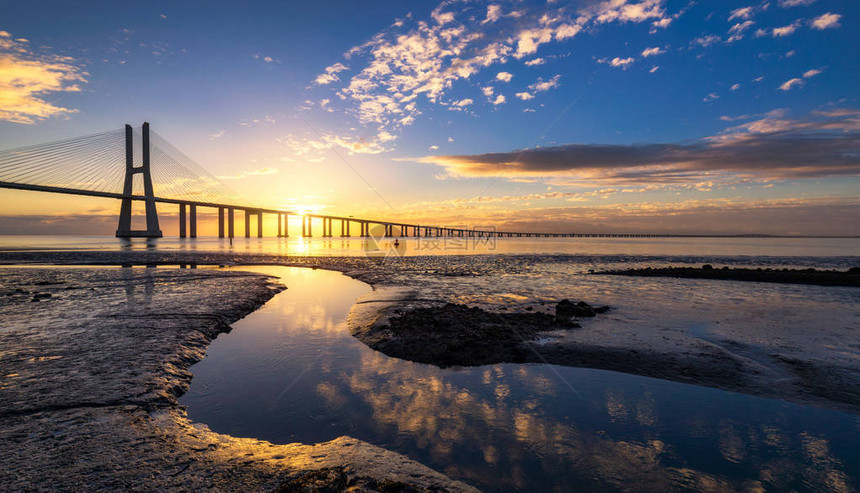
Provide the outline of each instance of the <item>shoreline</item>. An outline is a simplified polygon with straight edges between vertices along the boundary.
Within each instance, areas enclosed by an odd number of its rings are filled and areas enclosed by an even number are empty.
[[[751,343],[741,332],[747,330],[742,317],[723,321],[735,329],[706,336],[686,330],[644,326],[629,321],[635,300],[619,295],[626,302],[610,303],[613,309],[592,319],[576,319],[583,326],[540,332],[552,341],[522,343],[520,363],[545,363],[610,370],[779,399],[854,413],[860,412],[860,372],[852,360],[835,360],[830,353],[794,349],[806,339],[791,340],[764,348]],[[408,258],[385,262],[363,258],[312,257],[274,260],[249,256],[185,256],[148,254],[147,263],[163,265],[192,264],[192,258],[199,265],[280,265],[334,270],[371,285],[373,292],[358,301],[349,312],[348,326],[355,337],[373,349],[374,339],[391,318],[421,310],[434,310],[448,303],[465,305],[496,318],[499,313],[516,314],[552,313],[561,287],[552,283],[545,287],[524,285],[539,282],[528,274],[553,259],[502,259],[493,258],[441,259]],[[213,443],[233,443],[227,449],[244,454],[249,449],[289,448],[290,453],[274,452],[273,457],[290,457],[286,462],[253,452],[272,474],[287,468],[293,474],[278,481],[318,480],[320,476],[334,484],[347,480],[377,481],[381,476],[360,475],[368,454],[377,458],[370,462],[379,465],[403,456],[351,439],[312,445],[293,444],[278,446],[251,439],[236,439],[213,433],[203,425],[182,421],[185,412],[145,413],[134,418],[140,420],[158,420],[162,430],[169,429],[171,439],[196,440],[191,454],[196,462]],[[712,286],[713,280],[655,279],[661,292],[688,293],[692,286]],[[296,469],[294,461],[306,452],[318,455],[322,449],[336,457],[345,449],[371,451],[358,454],[358,459],[311,461]],[[615,286],[623,277],[582,274],[574,279],[589,286]],[[423,472],[427,484],[449,484],[451,491],[468,487],[414,463]],[[105,415],[126,412],[121,405],[109,412],[97,407],[86,408],[92,419],[108,419]],[[74,256],[109,266],[113,255],[89,254]],[[847,341],[839,330],[831,335],[846,346],[860,348],[856,333]],[[851,288],[799,287],[820,293]],[[117,421],[116,426],[135,428],[129,416]],[[582,296],[588,303],[603,304],[603,298]],[[217,271],[176,269],[191,275]],[[631,277],[625,289],[636,289],[639,281]],[[508,295],[514,285],[526,296]],[[511,277],[502,283],[499,272]],[[138,264],[141,257],[133,255],[132,263]],[[491,278],[492,292],[485,291]],[[69,410],[56,410],[58,417]],[[208,467],[223,467],[217,461]],[[260,473],[254,468],[249,477]],[[301,476],[312,470],[321,472]],[[383,475],[384,466],[375,472]]]
[[[210,342],[237,320],[254,311],[284,288],[257,274],[173,269],[67,269],[60,268],[6,269],[0,287],[6,320],[0,338],[4,358],[0,362],[2,407],[0,431],[0,483],[14,489],[211,489],[254,491],[337,486],[452,491],[476,491],[399,454],[346,436],[315,445],[295,443],[279,445],[251,438],[238,438],[212,432],[205,424],[190,422],[176,399],[190,386],[192,364],[202,359]]]

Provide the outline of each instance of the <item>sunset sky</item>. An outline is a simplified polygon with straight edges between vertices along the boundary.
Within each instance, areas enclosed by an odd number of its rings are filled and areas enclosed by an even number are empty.
[[[845,0],[694,1],[640,0],[520,2],[418,1],[219,2],[0,1],[0,150],[151,122],[154,130],[253,205],[434,224],[490,226],[513,230],[860,235],[860,2]],[[7,233],[62,232],[79,229],[112,235],[119,206],[117,201],[0,190],[0,229]],[[168,232],[174,209],[159,210]]]

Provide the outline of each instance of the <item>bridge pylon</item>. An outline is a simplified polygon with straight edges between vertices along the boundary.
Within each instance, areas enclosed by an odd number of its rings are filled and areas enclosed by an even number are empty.
[[[133,159],[133,134],[131,125],[125,125],[126,154],[126,161],[124,187],[118,226],[116,237],[132,238],[130,237],[159,238],[163,236],[159,226],[151,175],[150,160],[150,146],[149,123],[145,122],[142,127],[142,165],[134,168]],[[143,175],[144,198],[146,214],[146,230],[131,230],[132,214],[133,176],[139,173]]]

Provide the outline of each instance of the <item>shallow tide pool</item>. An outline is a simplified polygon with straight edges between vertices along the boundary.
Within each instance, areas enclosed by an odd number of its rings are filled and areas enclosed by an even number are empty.
[[[446,369],[390,358],[367,347],[349,335],[345,319],[357,298],[372,291],[370,286],[336,272],[288,267],[267,266],[235,268],[275,275],[289,288],[221,335],[210,346],[205,359],[191,368],[194,376],[190,390],[181,399],[193,421],[205,423],[215,432],[282,443],[315,443],[348,435],[401,453],[486,491],[559,491],[576,490],[756,489],[848,491],[860,488],[860,416],[718,390],[607,371],[546,365],[500,365]]]

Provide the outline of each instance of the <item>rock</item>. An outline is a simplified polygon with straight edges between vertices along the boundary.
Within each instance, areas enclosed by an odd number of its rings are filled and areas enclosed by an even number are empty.
[[[599,314],[602,314],[608,312],[611,308],[611,307],[607,305],[602,305],[604,306],[594,307],[594,311]]]
[[[709,264],[706,264],[702,266],[702,270],[713,270],[713,266]]]
[[[560,319],[562,318],[579,317],[594,317],[597,313],[595,309],[583,301],[581,301],[575,304],[567,299],[562,299],[556,306],[556,317]]]

